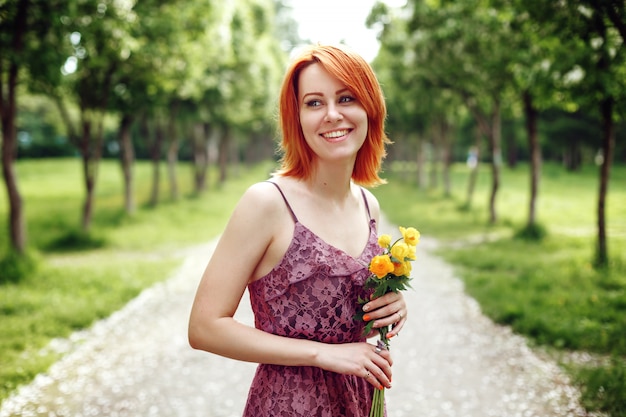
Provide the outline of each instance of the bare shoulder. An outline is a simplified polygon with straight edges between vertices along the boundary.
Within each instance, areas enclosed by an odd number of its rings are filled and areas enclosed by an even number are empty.
[[[244,193],[240,199],[235,210],[235,214],[244,214],[248,217],[259,219],[267,219],[277,215],[284,206],[281,196],[275,185],[267,181],[252,184]]]
[[[370,211],[371,217],[375,219],[377,223],[379,223],[380,217],[380,207],[379,202],[375,195],[371,191],[367,189],[362,187],[365,194]]]

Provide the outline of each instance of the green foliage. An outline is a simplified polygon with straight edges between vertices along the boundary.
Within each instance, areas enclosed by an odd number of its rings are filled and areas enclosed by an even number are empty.
[[[521,228],[516,231],[514,237],[525,240],[532,241],[540,241],[545,238],[548,234],[548,230],[545,226],[540,224],[535,223],[533,224],[528,224]]]
[[[0,285],[11,283],[17,283],[31,275],[37,271],[39,264],[39,257],[34,252],[30,251],[23,254],[20,254],[10,249],[0,260]]]
[[[588,260],[590,251],[585,239],[572,239],[550,238],[540,243],[507,239],[446,252],[445,258],[460,266],[460,272],[466,284],[467,292],[479,301],[485,313],[497,322],[511,326],[516,332],[527,335],[539,343],[559,348],[626,355],[626,298],[626,267],[608,271],[596,271]]]
[[[598,410],[607,413],[611,416],[622,416],[626,415],[626,379],[626,364],[622,358],[613,357],[609,365],[604,365],[597,367],[586,367],[574,370],[576,382],[581,385],[582,397],[583,401],[589,408]]]
[[[51,242],[47,249],[51,251],[75,251],[79,250],[84,251],[101,248],[106,245],[106,239],[101,236],[96,236],[94,232],[86,232],[80,229],[72,229],[63,234]]]

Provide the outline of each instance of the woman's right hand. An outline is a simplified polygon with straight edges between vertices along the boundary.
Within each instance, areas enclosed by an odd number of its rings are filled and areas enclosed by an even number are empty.
[[[380,349],[376,346],[365,342],[359,343],[337,344],[324,344],[322,349],[318,353],[317,362],[317,366],[323,369],[343,374],[353,375],[363,378],[377,389],[387,388],[391,388],[392,372],[391,368],[393,363],[390,352],[385,349]]]

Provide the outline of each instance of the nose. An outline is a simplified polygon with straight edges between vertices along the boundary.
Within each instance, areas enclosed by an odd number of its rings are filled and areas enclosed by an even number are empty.
[[[327,111],[325,117],[325,121],[328,122],[333,123],[339,121],[343,119],[343,115],[335,105],[331,103],[327,107]]]

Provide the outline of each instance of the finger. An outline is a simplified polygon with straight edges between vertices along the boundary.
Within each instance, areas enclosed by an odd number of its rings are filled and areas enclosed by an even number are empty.
[[[406,322],[406,315],[401,313],[400,312],[401,319],[398,321],[393,325],[391,330],[387,333],[387,337],[390,338],[397,336],[404,326]]]
[[[375,320],[372,326],[376,329],[397,324],[405,318],[400,318],[399,311],[401,311],[397,304],[393,304],[386,306],[365,315],[364,319]]]
[[[381,362],[382,363],[377,363],[381,369],[385,369],[385,367],[388,367],[389,373],[385,372],[390,378],[391,374],[391,368],[393,364],[393,360],[390,352],[384,346],[383,348],[379,350],[375,349],[375,353],[381,357],[387,363]]]
[[[390,367],[387,366],[389,374],[374,364],[371,369],[366,369],[364,379],[373,386],[378,389],[382,389],[384,387],[391,388],[391,372]]]
[[[390,292],[376,299],[365,304],[363,310],[367,313],[366,316],[371,320],[389,316],[398,311],[402,311],[406,310],[406,304],[403,296],[399,293]]]
[[[392,292],[390,292],[380,297],[371,300],[363,306],[363,310],[366,312],[375,310],[390,303],[398,301],[400,298],[399,294]]]

